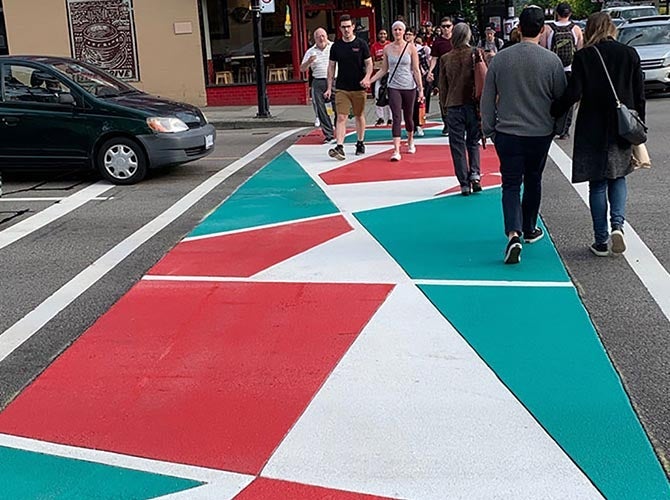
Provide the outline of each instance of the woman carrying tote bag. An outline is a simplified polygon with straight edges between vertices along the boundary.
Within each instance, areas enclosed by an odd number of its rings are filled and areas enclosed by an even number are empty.
[[[576,52],[572,65],[572,74],[565,93],[552,107],[553,116],[558,117],[564,114],[572,104],[580,101],[579,109],[575,127],[572,178],[573,183],[589,181],[589,202],[593,223],[595,241],[589,248],[597,257],[623,253],[626,248],[623,231],[627,193],[626,176],[633,171],[631,143],[619,136],[617,113],[617,99],[631,110],[636,110],[643,122],[645,117],[644,77],[637,52],[632,48],[618,42],[614,39],[616,28],[607,13],[598,12],[589,17],[586,26],[584,48]],[[608,207],[610,219],[611,235],[608,226]]]

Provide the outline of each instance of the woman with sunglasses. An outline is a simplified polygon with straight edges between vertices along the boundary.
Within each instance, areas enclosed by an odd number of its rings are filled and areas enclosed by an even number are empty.
[[[418,54],[416,48],[413,43],[405,41],[404,37],[406,29],[405,24],[401,21],[395,21],[392,26],[394,41],[384,49],[384,57],[381,70],[372,77],[371,82],[381,79],[384,75],[389,74],[388,86],[389,92],[389,102],[391,109],[393,123],[392,128],[394,151],[391,157],[391,161],[399,161],[401,157],[400,149],[401,141],[401,122],[403,118],[408,135],[407,146],[407,152],[411,154],[415,153],[413,111],[417,98],[422,101],[424,97]]]

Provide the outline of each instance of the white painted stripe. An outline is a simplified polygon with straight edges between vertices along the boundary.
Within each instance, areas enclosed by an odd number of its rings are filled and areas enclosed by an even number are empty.
[[[202,158],[199,160],[196,161],[215,161],[228,160],[232,160],[236,158],[237,157],[211,157],[207,156],[209,157]]]
[[[571,281],[561,282],[554,282],[550,281],[546,282],[540,281],[512,281],[476,280],[441,280],[419,279],[414,281],[415,284],[420,285],[453,286],[479,286],[490,287],[494,286],[517,287],[575,287]]]
[[[631,225],[626,222],[625,227],[625,235],[627,249],[623,256],[644,285],[665,316],[670,322],[670,275],[642,240]],[[553,143],[550,149],[550,156],[567,179],[571,181],[571,159],[557,144]],[[573,184],[572,185],[584,202],[589,205],[588,183]]]
[[[0,198],[0,202],[42,202],[46,201],[53,202],[58,202],[69,198],[65,197],[9,197],[5,196]],[[93,197],[88,200],[90,201],[108,201],[114,198],[112,195],[107,197]]]
[[[361,278],[360,280],[353,279],[341,280],[336,279],[318,280],[309,279],[309,280],[297,278],[293,279],[289,278],[273,279],[267,279],[264,274],[250,277],[232,277],[210,276],[182,276],[160,275],[146,275],[141,278],[144,281],[160,281],[183,282],[248,282],[271,283],[298,283],[321,284],[388,284],[392,285],[397,283],[392,281],[386,280],[373,281]]]
[[[233,230],[207,234],[184,238],[182,242],[201,240],[227,235],[249,232],[249,231],[265,229],[304,222],[328,218],[340,215],[339,213],[335,212],[333,213],[310,217],[279,222],[256,226],[242,228]]]
[[[279,142],[301,130],[303,128],[286,131],[270,139],[243,157],[213,175],[179,200],[171,207],[121,242],[72,279],[25,316],[0,335],[0,362],[4,359],[55,316],[144,243],[189,209],[206,195],[229,177],[260,156]]]
[[[61,202],[45,209],[34,215],[15,224],[0,232],[0,249],[5,247],[34,232],[69,213],[114,187],[113,185],[106,182],[101,181],[87,187],[66,198]]]
[[[105,465],[188,479],[206,483],[210,486],[217,489],[220,498],[225,489],[229,489],[236,494],[253,481],[256,477],[247,475],[188,465],[167,462],[131,456],[105,451],[76,447],[27,438],[4,434],[0,434],[0,446],[71,459],[92,462]],[[198,496],[193,495],[184,498],[216,498],[203,496],[198,491],[204,486],[189,491],[193,493],[198,492]],[[181,498],[176,496],[167,496],[162,498]],[[228,497],[233,498],[234,494]]]

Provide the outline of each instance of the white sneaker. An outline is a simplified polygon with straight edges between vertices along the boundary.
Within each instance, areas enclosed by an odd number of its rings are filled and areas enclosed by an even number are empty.
[[[412,144],[408,146],[407,152],[410,154],[415,154],[416,152],[416,146],[413,144]]]
[[[424,130],[421,128],[423,127],[417,127],[417,129],[414,135],[417,137],[423,137],[424,135]]]
[[[393,161],[400,161],[401,159],[401,154],[398,152],[394,152],[391,157],[390,160]]]
[[[625,252],[626,248],[623,232],[622,230],[617,228],[612,231],[610,236],[611,240],[611,247],[612,253],[617,254],[621,254]]]
[[[320,125],[320,121],[318,117],[315,120],[314,125],[315,127],[319,127]]]

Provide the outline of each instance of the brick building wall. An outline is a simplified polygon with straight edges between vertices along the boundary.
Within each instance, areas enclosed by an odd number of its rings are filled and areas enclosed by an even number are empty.
[[[251,105],[257,105],[257,89],[256,85],[249,85],[242,84],[238,85],[214,86],[207,87],[207,102],[208,106]],[[307,82],[292,82],[287,82],[266,83],[269,105],[289,105],[298,104],[303,105],[309,103],[309,88]]]

